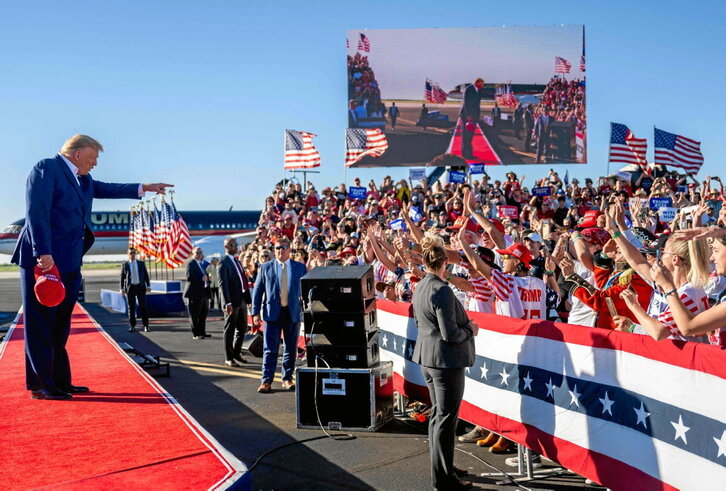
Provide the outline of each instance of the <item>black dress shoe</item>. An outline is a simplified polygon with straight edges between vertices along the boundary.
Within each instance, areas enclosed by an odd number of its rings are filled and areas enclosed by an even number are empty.
[[[72,399],[72,395],[68,393],[58,390],[41,389],[37,390],[31,391],[31,399],[50,400],[68,400]]]
[[[201,335],[206,338],[208,337],[212,337],[212,335],[210,334],[208,334],[204,333],[206,334]]]
[[[468,475],[469,473],[467,470],[459,468],[455,466],[453,466],[453,470],[455,475],[459,477],[462,477]]]
[[[128,332],[136,332],[136,331],[135,327],[130,327],[128,330]]]
[[[247,364],[248,362],[241,356],[237,356],[233,358],[236,361],[243,364]]]
[[[83,386],[67,385],[69,386],[58,386],[58,390],[71,394],[88,392],[90,388]]]

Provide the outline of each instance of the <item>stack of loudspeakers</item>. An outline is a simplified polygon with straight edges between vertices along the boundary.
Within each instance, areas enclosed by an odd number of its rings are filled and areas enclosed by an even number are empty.
[[[378,328],[373,271],[372,266],[331,266],[314,268],[301,279],[304,314],[304,329],[308,366],[297,369],[297,427],[310,429],[323,427],[355,431],[374,431],[393,419],[393,382],[392,361],[380,363]]]
[[[304,309],[304,328],[308,365],[332,368],[369,368],[378,364],[380,358],[379,351],[378,328],[373,270],[371,266],[330,266],[314,268],[301,279],[301,286]]]

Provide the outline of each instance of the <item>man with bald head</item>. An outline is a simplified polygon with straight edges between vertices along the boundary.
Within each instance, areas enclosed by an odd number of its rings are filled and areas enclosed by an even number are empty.
[[[70,331],[71,315],[77,299],[81,281],[82,258],[95,241],[92,229],[91,214],[93,199],[140,199],[147,192],[165,193],[166,183],[142,184],[113,184],[94,180],[89,173],[97,164],[98,154],[104,149],[100,143],[87,135],[74,135],[66,141],[55,157],[42,160],[32,168],[26,184],[26,218],[12,257],[12,262],[20,266],[21,290],[23,303],[26,359],[26,386],[34,399],[57,400],[72,399],[71,395],[89,391],[87,387],[72,385],[71,370],[66,344]],[[65,299],[54,308],[41,304],[34,293],[36,265],[45,272],[57,272],[65,288]]]
[[[243,269],[237,258],[239,250],[237,239],[228,237],[224,242],[226,254],[222,260],[219,269],[219,282],[222,293],[222,302],[225,319],[224,332],[225,364],[231,367],[239,366],[238,363],[248,363],[241,355],[242,346],[247,327],[247,309],[251,302],[251,294],[248,282]]]

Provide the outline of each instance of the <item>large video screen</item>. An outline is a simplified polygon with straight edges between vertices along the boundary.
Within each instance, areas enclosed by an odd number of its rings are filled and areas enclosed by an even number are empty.
[[[439,155],[453,153],[469,163],[482,163],[490,165],[587,163],[587,149],[585,35],[584,26],[573,26],[358,30],[347,31],[348,135],[346,144],[362,146],[381,139],[378,130],[385,135],[388,145],[384,152],[355,152],[364,156],[350,165],[362,167],[426,165]]]

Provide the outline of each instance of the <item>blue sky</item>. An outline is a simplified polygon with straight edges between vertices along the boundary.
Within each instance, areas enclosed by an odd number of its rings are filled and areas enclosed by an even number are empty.
[[[283,129],[290,128],[318,133],[316,144],[323,158],[322,175],[312,177],[318,188],[343,182],[343,132],[346,125],[345,40],[347,30],[441,27],[587,25],[589,165],[558,167],[561,176],[568,167],[571,177],[605,174],[610,121],[626,123],[640,137],[652,138],[652,125],[700,140],[706,160],[701,176],[722,172],[721,156],[726,152],[723,89],[726,85],[726,33],[721,25],[726,9],[720,2],[609,2],[589,0],[549,2],[471,2],[466,7],[439,1],[311,1],[307,2],[197,1],[122,1],[85,2],[71,1],[6,2],[0,9],[0,183],[0,226],[24,215],[24,181],[33,163],[54,154],[70,134],[87,132],[107,147],[94,174],[95,179],[124,182],[165,180],[177,184],[179,209],[259,209],[265,195],[282,175]],[[365,181],[385,175],[407,177],[407,169],[360,169],[347,171],[348,183],[357,175]],[[96,209],[128,209],[129,202],[96,203]],[[544,170],[519,166],[512,170],[533,176]],[[506,168],[491,171],[499,179]]]

